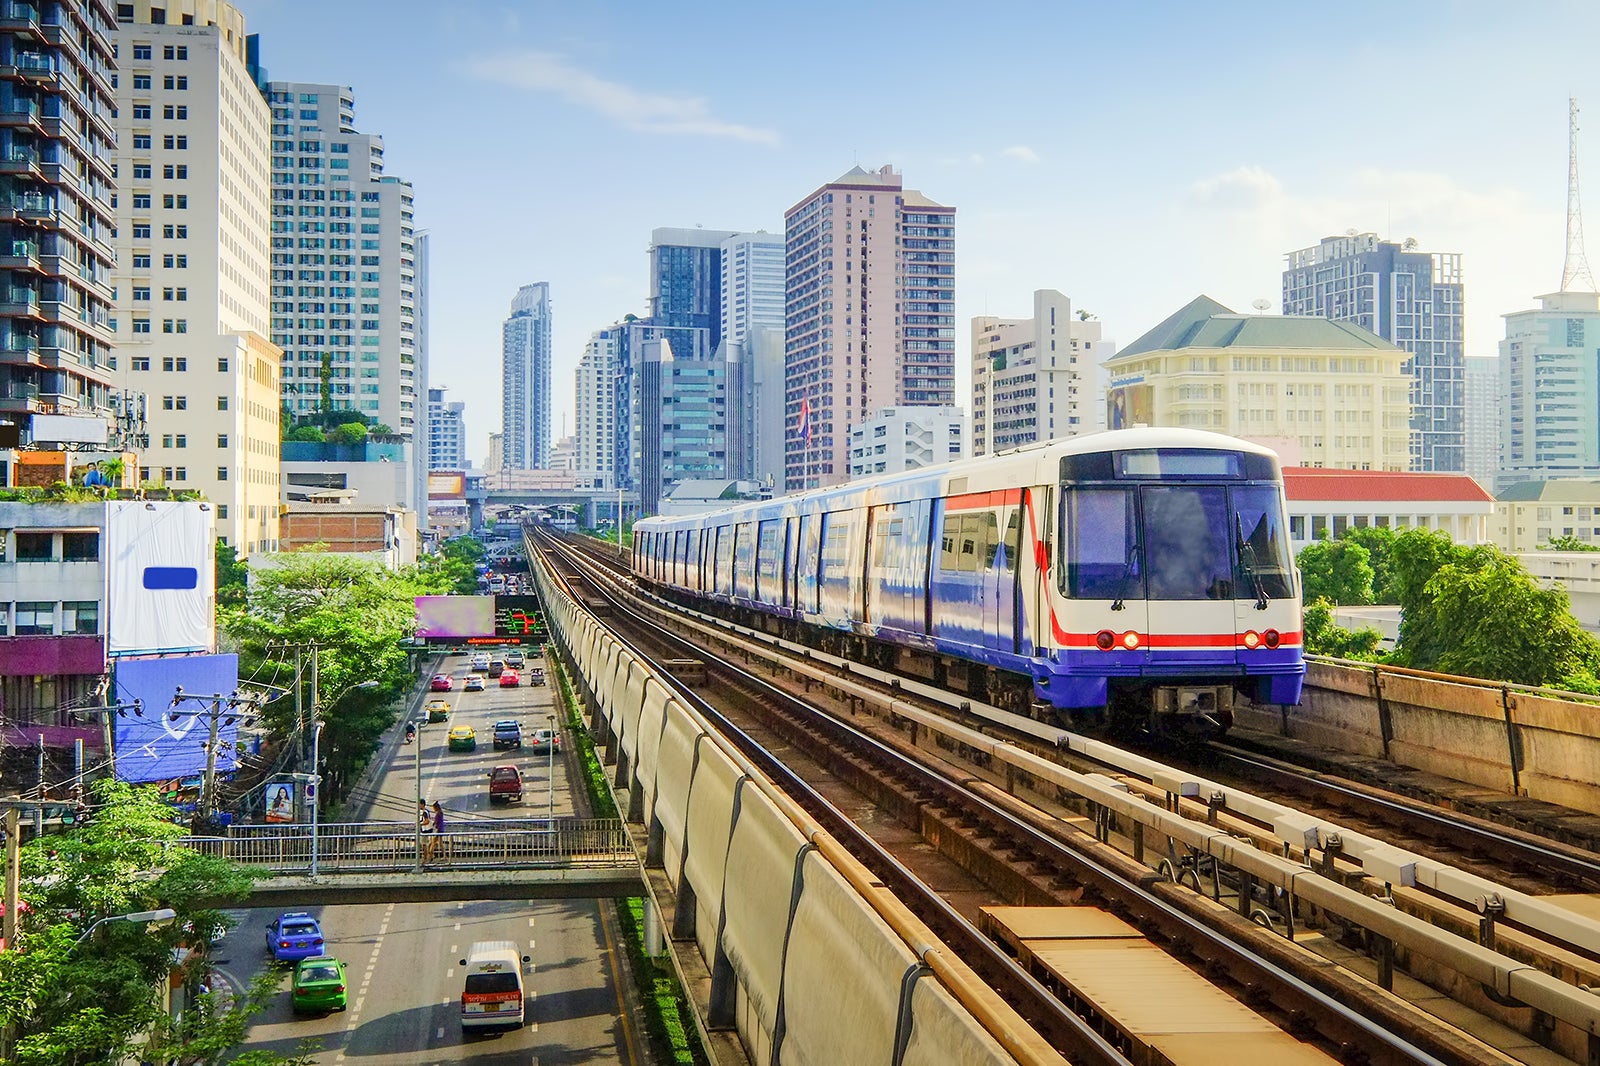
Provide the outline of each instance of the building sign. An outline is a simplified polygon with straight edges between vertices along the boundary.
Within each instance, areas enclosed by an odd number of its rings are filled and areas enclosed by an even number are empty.
[[[539,599],[536,595],[495,595],[495,635],[499,637],[515,637],[527,639],[543,639],[545,627]]]
[[[1107,394],[1107,425],[1109,429],[1122,429],[1140,425],[1154,425],[1154,389],[1152,385],[1135,383],[1119,384],[1114,381]]]
[[[428,498],[432,500],[451,499],[459,500],[465,498],[465,473],[461,471],[432,471],[428,473],[427,486]]]

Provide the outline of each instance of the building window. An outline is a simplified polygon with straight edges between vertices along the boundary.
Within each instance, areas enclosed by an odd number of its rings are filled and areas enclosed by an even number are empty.
[[[167,239],[187,239],[187,225],[163,225],[163,237]]]
[[[217,507],[217,516],[219,520],[224,520],[228,519],[228,504],[219,504]],[[226,538],[220,538],[226,544]]]
[[[69,562],[91,562],[99,560],[99,533],[95,531],[69,531],[62,534],[63,560]]]
[[[186,194],[163,194],[163,205],[164,209],[169,209],[186,210],[188,206],[187,202],[188,198]]]
[[[150,368],[150,359],[147,357],[132,357],[132,370],[137,371],[148,371]],[[136,321],[135,332],[139,332]],[[146,323],[147,328],[149,323]]]
[[[92,635],[98,633],[98,612],[99,604],[95,601],[63,601],[62,606],[62,633],[67,634]]]
[[[152,146],[152,138],[150,134],[138,134],[136,133],[133,138],[133,146],[135,150],[150,150]]]
[[[217,410],[222,411],[229,410],[229,398],[226,396],[217,396]]]
[[[163,148],[166,150],[186,150],[188,146],[187,143],[188,139],[186,135],[173,135],[169,134],[163,136]]]
[[[135,74],[133,78],[133,88],[136,90],[150,90],[152,87],[152,79],[150,74]],[[148,56],[143,58],[149,58]]]
[[[229,478],[229,468],[225,466],[219,466],[217,469],[217,480],[222,481],[227,481]]]
[[[168,164],[163,166],[163,175],[164,179],[169,179],[186,180],[188,176],[188,169],[186,165],[178,165]],[[150,176],[146,173],[146,177]]]
[[[163,58],[166,60],[174,60],[185,61],[188,57],[188,50],[187,46],[180,46],[166,45],[163,49]]]
[[[149,301],[151,298],[151,290],[149,286],[144,286],[136,285],[132,287],[132,299],[135,301]]]
[[[16,545],[16,558],[18,562],[47,562],[55,560],[54,549],[55,534],[51,532],[33,532],[17,531],[15,535]]]
[[[225,373],[229,372],[229,359],[226,357],[219,357],[217,361],[217,366],[218,372]]]
[[[164,268],[171,269],[175,268],[180,269],[188,268],[187,255],[181,255],[167,254],[163,256],[163,264]]]
[[[168,74],[164,76],[163,83],[164,89],[182,91],[188,89],[188,81],[187,76],[176,76]]]
[[[135,240],[148,240],[151,236],[151,226],[147,223],[135,223],[132,228],[133,236]]]
[[[151,256],[147,253],[132,255],[132,265],[135,270],[141,269],[148,270],[151,266]]]
[[[147,334],[151,333],[151,320],[147,319],[134,318],[132,324],[132,332],[136,334]],[[148,363],[148,359],[145,359],[143,369],[149,369]],[[142,369],[136,366],[135,369]]]
[[[163,410],[185,410],[187,407],[187,400],[186,396],[163,396]]]
[[[186,481],[187,477],[187,472],[186,467],[175,467],[173,473],[173,480],[180,481]]]
[[[225,449],[229,447],[229,438],[227,434],[217,434],[217,447],[220,448]]]
[[[148,44],[135,44],[133,48],[133,58],[136,60],[145,60],[147,61],[152,59],[152,46]]]
[[[42,601],[19,601],[16,605],[13,631],[14,635],[54,635],[55,603]]]
[[[187,368],[187,360],[183,357],[164,357],[162,361],[164,371],[173,372],[186,372]]]

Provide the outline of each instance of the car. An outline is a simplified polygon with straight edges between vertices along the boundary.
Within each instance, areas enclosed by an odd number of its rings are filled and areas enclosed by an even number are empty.
[[[520,770],[514,765],[507,764],[493,767],[489,775],[489,802],[520,802],[522,798],[523,779]]]
[[[315,956],[322,956],[325,940],[318,920],[307,912],[288,912],[282,914],[268,926],[265,937],[267,950],[277,961],[296,961]]]
[[[500,687],[518,687],[520,684],[520,675],[516,670],[506,669],[501,672],[498,681]]]
[[[513,650],[506,653],[504,657],[505,666],[519,669],[523,668],[525,664],[525,655],[520,651]]]
[[[450,729],[447,739],[447,746],[449,751],[474,751],[476,747],[475,730],[469,725],[455,725]]]
[[[480,674],[475,673],[465,676],[463,683],[463,691],[481,691],[485,689],[485,678]]]
[[[437,674],[432,677],[430,684],[431,691],[449,691],[453,689],[454,684],[454,680],[452,676],[445,674]]]
[[[543,667],[538,665],[530,666],[526,671],[527,683],[531,686],[541,686],[545,684],[546,679]]]
[[[291,988],[291,1006],[294,1013],[321,1012],[346,1009],[348,1001],[346,971],[344,963],[339,959],[319,954],[302,960],[296,966]]]
[[[488,671],[490,660],[490,656],[486,653],[480,652],[474,654],[471,661],[471,669],[476,672],[482,673]]]
[[[496,721],[493,726],[493,746],[496,750],[514,747],[520,749],[522,745],[521,725],[517,720],[507,719]]]
[[[561,737],[559,732],[548,728],[539,728],[532,731],[531,738],[531,751],[536,754],[543,754],[550,753],[552,746],[554,751],[558,753],[562,750]]]
[[[450,703],[443,699],[430,699],[425,706],[428,722],[440,722],[448,720],[452,709]]]
[[[487,671],[489,677],[495,678],[500,677],[505,668],[505,663],[500,659],[491,659]]]

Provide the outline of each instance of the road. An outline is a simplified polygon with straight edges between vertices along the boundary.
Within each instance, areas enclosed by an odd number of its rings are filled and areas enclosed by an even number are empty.
[[[346,962],[351,1000],[347,1011],[297,1018],[290,1010],[287,973],[269,1009],[258,1017],[244,1048],[293,1052],[303,1040],[320,1041],[317,1063],[409,1064],[418,1063],[539,1064],[593,1062],[644,1063],[646,1051],[614,963],[623,950],[609,905],[578,900],[545,902],[471,901],[315,908],[332,954]],[[519,718],[526,740],[553,713],[550,687],[489,688],[481,692],[462,692],[459,679],[468,671],[466,658],[449,658],[444,666],[458,677],[455,690],[440,694],[452,704],[451,721],[420,726],[416,745],[404,745],[398,726],[376,756],[387,763],[373,790],[350,814],[356,820],[405,820],[416,808],[418,763],[424,799],[443,804],[447,827],[486,817],[544,816],[553,798],[556,818],[574,813],[562,758],[492,748],[492,723],[499,718]],[[458,1019],[462,958],[474,940],[514,940],[531,959],[527,1023],[520,1031],[464,1037]],[[239,924],[219,946],[220,969],[234,987],[243,987],[267,965],[264,930],[277,913],[258,909],[231,912]],[[489,767],[510,762],[522,768],[525,790],[522,805],[490,807],[486,790]],[[447,729],[460,723],[474,727],[479,744],[475,753],[447,751]]]

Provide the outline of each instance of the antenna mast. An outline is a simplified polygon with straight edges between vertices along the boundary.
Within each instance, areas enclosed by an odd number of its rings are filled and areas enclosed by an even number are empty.
[[[1596,284],[1586,259],[1583,240],[1577,154],[1578,106],[1574,97],[1569,97],[1569,181],[1567,207],[1566,250],[1561,287],[1562,292],[1571,291],[1578,281],[1587,281],[1589,291],[1596,291]]]

